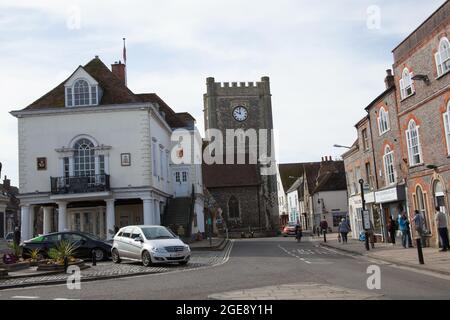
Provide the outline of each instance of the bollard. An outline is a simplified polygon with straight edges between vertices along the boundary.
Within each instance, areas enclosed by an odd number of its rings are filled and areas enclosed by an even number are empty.
[[[95,250],[93,250],[92,253],[92,266],[96,266],[97,265],[96,254]]]
[[[64,269],[65,273],[67,273],[68,265],[68,259],[66,256],[64,259]]]
[[[367,232],[365,232],[365,246],[367,251],[370,251],[369,240],[369,233]]]
[[[415,240],[417,241],[416,242],[418,254],[419,262],[422,265],[426,263],[424,263],[424,259],[423,255],[421,239],[419,238]]]

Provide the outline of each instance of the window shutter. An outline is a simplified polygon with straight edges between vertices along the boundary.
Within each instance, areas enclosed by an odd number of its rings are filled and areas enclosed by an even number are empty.
[[[443,71],[442,66],[442,64],[440,52],[437,52],[435,55],[435,60],[437,69],[437,73],[438,77],[442,75]]]
[[[417,163],[423,163],[422,152],[421,144],[420,141],[419,126],[416,126],[417,143],[419,155],[419,162]]]
[[[411,166],[413,164],[412,157],[411,148],[412,150],[412,144],[410,132],[411,131],[407,130],[406,131],[407,147],[408,151],[409,165]]]
[[[446,137],[447,149],[448,155],[450,155],[450,136],[449,117],[449,113],[447,110],[447,112],[443,114],[444,121],[445,133]]]
[[[399,83],[400,83],[401,98],[404,99],[406,96],[405,91],[404,80],[402,79],[401,78]]]
[[[409,75],[410,77],[409,81],[410,81],[411,88],[411,92],[413,93],[415,92],[414,85],[412,78],[413,78],[413,74],[412,71]]]

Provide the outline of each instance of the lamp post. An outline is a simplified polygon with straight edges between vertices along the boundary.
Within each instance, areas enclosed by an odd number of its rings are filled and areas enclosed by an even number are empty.
[[[361,190],[362,210],[362,215],[363,225],[365,232],[365,246],[367,251],[370,251],[369,241],[368,237],[369,235],[368,231],[366,218],[369,219],[371,218],[369,217],[365,217],[366,209],[366,203],[364,195],[364,180],[362,179],[359,180]],[[370,225],[370,220],[368,221],[369,225]]]

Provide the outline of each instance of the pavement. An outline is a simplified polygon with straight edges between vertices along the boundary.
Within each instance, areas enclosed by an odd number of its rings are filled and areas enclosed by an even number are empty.
[[[364,299],[424,300],[439,299],[450,300],[450,276],[439,273],[410,268],[361,255],[351,254],[328,247],[322,247],[318,239],[304,238],[300,244],[293,238],[278,237],[262,239],[235,239],[228,245],[221,263],[188,270],[176,267],[177,271],[148,274],[123,278],[82,282],[80,290],[71,290],[64,284],[40,286],[0,290],[0,299],[13,300],[33,299],[38,300],[71,299],[94,300],[149,300],[202,300],[213,299],[242,300],[255,299],[274,300],[323,299],[334,300],[349,299],[353,300]],[[205,251],[198,254],[205,254],[219,251]],[[379,285],[373,285],[374,276],[376,278]],[[371,271],[379,269],[375,274]]]
[[[425,264],[421,265],[419,261],[417,248],[408,248],[406,249],[401,246],[400,241],[397,241],[395,245],[383,243],[375,243],[375,248],[367,251],[365,247],[365,243],[358,240],[349,238],[347,244],[339,243],[338,241],[337,234],[328,234],[326,243],[323,242],[323,238],[315,238],[316,241],[322,241],[321,246],[337,249],[352,254],[361,255],[385,261],[387,262],[429,271],[436,272],[447,275],[450,275],[450,251],[446,252],[439,252],[439,249],[433,248],[422,248]]]
[[[224,238],[212,238],[210,239],[206,239],[189,243],[189,245],[192,251],[217,250],[223,250],[223,249],[228,243],[230,241]]]

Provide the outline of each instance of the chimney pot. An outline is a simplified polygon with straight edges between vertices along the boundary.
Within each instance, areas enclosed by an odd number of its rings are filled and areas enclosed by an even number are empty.
[[[394,86],[395,84],[395,80],[393,74],[392,76],[392,71],[393,70],[389,69],[387,71],[386,69],[386,74],[385,81],[386,89],[388,89]]]

